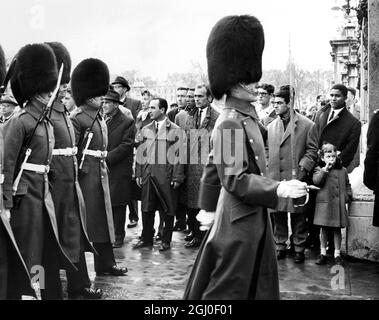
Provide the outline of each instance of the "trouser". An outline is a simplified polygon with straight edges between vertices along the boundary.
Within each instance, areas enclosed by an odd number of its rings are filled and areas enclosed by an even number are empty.
[[[100,272],[108,269],[116,265],[113,249],[111,242],[102,243],[98,243],[94,242],[93,246],[98,253],[100,255],[94,255],[95,269],[96,272]]]
[[[90,288],[91,284],[88,273],[87,266],[85,258],[85,254],[84,251],[81,251],[78,263],[75,263],[76,268],[77,266],[78,271],[66,271],[67,283],[67,292],[70,294],[78,292],[84,289],[85,288]]]
[[[147,243],[152,245],[153,243],[154,229],[155,211],[151,211],[149,212],[143,212],[142,215],[143,230],[142,231],[142,240]],[[161,219],[163,222],[162,242],[169,244],[171,242],[174,222],[174,217],[164,213],[160,213]]]
[[[290,213],[291,225],[294,246],[296,252],[304,252],[307,235],[307,231],[306,218],[304,213]],[[288,239],[288,212],[274,212],[275,225],[274,236],[277,250],[285,250],[287,246],[286,242]]]
[[[200,209],[198,209],[188,208],[187,212],[188,216],[187,222],[188,226],[190,232],[192,232],[194,237],[201,240],[203,237],[203,233],[204,232],[200,231],[200,223],[196,218],[197,214],[199,213]]]
[[[305,210],[306,210],[307,223],[307,227],[309,232],[308,241],[309,244],[314,246],[318,249],[320,245],[319,235],[320,233],[320,227],[316,225],[313,224],[315,208],[315,202],[317,193],[315,191],[311,190],[309,196],[309,200]]]
[[[138,204],[137,200],[132,200],[128,203],[129,213],[129,221],[137,221],[139,220],[138,215]]]
[[[126,212],[126,205],[121,205],[119,206],[112,206],[113,218],[114,222],[115,234],[116,241],[123,241],[125,237],[125,232]]]
[[[187,208],[186,205],[182,204],[183,203],[178,202],[176,212],[176,221],[175,225],[178,226],[182,226],[180,227],[186,228],[187,221],[186,223]]]

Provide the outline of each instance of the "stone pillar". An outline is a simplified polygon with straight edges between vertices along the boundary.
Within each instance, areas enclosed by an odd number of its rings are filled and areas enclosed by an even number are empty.
[[[372,112],[379,108],[379,0],[368,0],[368,18],[369,24],[368,28],[369,36],[369,46],[368,59],[369,59],[368,90],[369,119],[371,119]]]

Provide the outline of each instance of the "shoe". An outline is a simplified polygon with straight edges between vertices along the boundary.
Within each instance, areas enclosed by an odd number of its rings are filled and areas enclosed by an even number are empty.
[[[281,260],[286,258],[286,251],[284,250],[277,250],[277,260]]]
[[[152,245],[151,243],[148,243],[142,240],[138,241],[133,247],[133,249],[147,248],[150,247],[151,249]]]
[[[318,259],[317,259],[315,263],[318,265],[323,265],[327,264],[327,259],[326,255],[320,255]]]
[[[303,261],[305,261],[305,257],[304,252],[297,252],[295,253],[294,262],[298,264],[305,262]]]
[[[189,234],[185,236],[184,240],[188,242],[192,241],[194,237],[194,236],[193,232],[190,232]]]
[[[116,240],[114,244],[113,243],[113,248],[121,248],[123,246],[124,242],[124,240]]]
[[[137,226],[138,225],[138,221],[136,220],[131,220],[129,224],[128,223],[127,228],[133,228]]]
[[[341,257],[342,256],[338,256],[334,258],[334,260],[335,264],[343,266],[341,265],[343,265],[343,261]]]
[[[70,293],[68,294],[68,298],[71,300],[93,300],[102,298],[103,292],[101,289],[97,288],[98,289],[92,288],[83,288],[83,289],[74,293]]]
[[[188,242],[183,246],[186,248],[195,248],[200,247],[200,246],[202,242],[201,240],[197,238],[193,238],[190,242]]]
[[[115,265],[110,268],[106,270],[96,272],[96,275],[99,276],[106,275],[117,276],[121,276],[125,275],[128,271],[129,270],[125,267],[120,267],[116,265]]]
[[[185,226],[178,224],[176,224],[173,229],[173,231],[182,231],[186,230],[186,226],[184,225]]]
[[[171,248],[169,243],[162,242],[159,248],[159,252],[160,250],[161,252],[169,250]]]

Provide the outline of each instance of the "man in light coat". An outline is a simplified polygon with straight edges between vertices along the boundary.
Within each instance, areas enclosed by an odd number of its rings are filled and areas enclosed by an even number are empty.
[[[290,180],[294,178],[301,180],[305,180],[308,174],[313,168],[317,159],[317,141],[316,136],[312,135],[311,129],[314,127],[314,123],[304,116],[296,112],[292,113],[294,128],[292,129],[290,120],[291,114],[290,102],[293,103],[294,91],[290,86],[282,86],[274,95],[274,107],[278,117],[268,125],[268,140],[269,156],[268,167],[269,177],[279,181]],[[291,212],[291,225],[295,250],[295,262],[300,263],[304,262],[304,255],[305,243],[307,236],[307,230],[306,217],[304,213],[304,206],[297,206],[292,199],[279,199],[278,203],[274,211],[275,228],[274,233],[277,251],[277,259],[283,259],[286,254],[286,242],[288,239],[288,212]],[[297,176],[292,177],[292,169],[296,170]],[[296,167],[292,168],[294,159]],[[291,148],[292,142],[295,145]],[[291,89],[293,93],[291,98]]]

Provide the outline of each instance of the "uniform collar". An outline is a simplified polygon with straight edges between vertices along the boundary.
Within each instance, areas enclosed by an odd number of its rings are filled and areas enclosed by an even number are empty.
[[[27,103],[24,110],[37,120],[40,118],[45,107],[45,104],[38,100],[34,98],[31,98]],[[47,117],[45,118],[48,120],[49,120]]]
[[[236,110],[243,114],[251,117],[259,121],[259,118],[255,109],[255,106],[248,101],[239,99],[235,97],[229,96],[226,99],[225,104],[225,108],[231,108]]]

